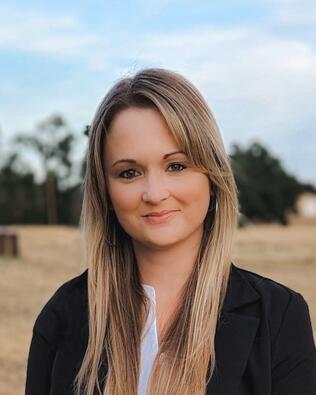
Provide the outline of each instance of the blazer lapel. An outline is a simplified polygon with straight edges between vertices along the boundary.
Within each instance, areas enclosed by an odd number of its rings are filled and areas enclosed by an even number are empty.
[[[219,321],[215,339],[216,365],[214,373],[211,380],[207,386],[206,395],[232,395],[237,394],[241,379],[246,366],[249,355],[258,327],[260,319],[254,316],[246,314],[241,308],[259,300],[260,296],[248,281],[240,272],[237,267],[232,264],[228,288],[220,320]]]

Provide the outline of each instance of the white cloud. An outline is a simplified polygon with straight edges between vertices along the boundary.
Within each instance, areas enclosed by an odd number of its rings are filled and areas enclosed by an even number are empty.
[[[272,4],[276,7],[274,13],[272,17],[272,21],[276,22],[281,25],[286,26],[298,27],[299,26],[314,26],[316,22],[316,4],[314,0],[265,0]]]
[[[309,129],[316,123],[314,105],[316,98],[316,53],[312,45],[302,40],[280,37],[257,26],[248,26],[231,29],[216,29],[208,28],[172,34],[150,34],[135,46],[128,46],[126,57],[138,59],[139,63],[152,66],[159,65],[173,69],[183,73],[195,83],[206,97],[222,130],[227,147],[231,141],[250,141],[258,137],[286,161],[289,169],[301,177],[316,181],[314,169],[310,165],[311,159],[316,151],[316,139]]]
[[[62,55],[63,57],[72,56],[81,56],[82,51],[90,50],[91,46],[99,45],[100,40],[96,35],[85,32],[79,21],[74,17],[69,15],[57,16],[51,16],[23,10],[9,10],[0,14],[0,50],[41,53],[53,55]]]
[[[0,48],[51,54],[62,59],[74,57],[80,57],[88,71],[107,71],[107,81],[148,66],[161,66],[171,68],[184,74],[195,83],[206,97],[222,130],[227,145],[232,141],[244,142],[259,137],[277,152],[289,165],[290,170],[316,181],[313,168],[310,164],[313,155],[316,151],[316,141],[310,131],[316,122],[316,117],[313,103],[316,103],[316,53],[314,47],[306,40],[281,36],[262,25],[247,25],[225,28],[207,26],[196,29],[165,33],[151,32],[124,36],[122,32],[112,32],[111,41],[86,30],[76,18],[70,16],[58,17],[48,17],[44,15],[29,15],[25,18],[17,12],[13,17],[0,20]],[[34,101],[34,111],[28,105],[25,115],[22,108],[18,114],[22,123],[23,117],[31,124],[31,113],[35,122],[46,114],[36,115],[39,109],[52,108],[60,102],[70,123],[79,116],[89,122],[92,116],[91,107],[86,103],[95,103],[97,81],[91,81],[91,74],[87,75],[88,80],[78,72],[74,78],[82,78],[82,85],[86,87],[84,97],[75,89],[67,89],[68,95],[60,97],[41,99],[41,103]],[[273,0],[282,12],[290,14],[298,5],[298,1]],[[14,120],[14,107],[11,116],[8,110],[6,120]],[[94,87],[90,98],[87,86],[92,83]],[[65,87],[71,85],[74,81],[65,81]],[[76,79],[73,86],[76,88],[80,85]],[[311,3],[306,0],[302,0],[304,4]],[[13,130],[21,129],[14,125]]]

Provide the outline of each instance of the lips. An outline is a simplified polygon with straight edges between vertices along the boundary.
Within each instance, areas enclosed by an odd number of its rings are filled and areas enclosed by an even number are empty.
[[[178,210],[163,210],[165,211],[157,212],[152,212],[145,215],[145,217],[151,216],[152,217],[161,217],[167,214]]]
[[[178,213],[176,212],[180,210],[172,210],[174,211],[166,211],[162,212],[165,214],[158,213],[160,214],[156,213],[144,216],[145,221],[150,224],[154,225],[155,224],[163,224],[167,223],[173,219],[177,214]]]

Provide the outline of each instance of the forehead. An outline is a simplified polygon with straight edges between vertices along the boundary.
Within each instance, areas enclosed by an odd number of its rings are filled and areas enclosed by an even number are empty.
[[[105,148],[106,156],[115,156],[123,154],[141,153],[150,151],[151,153],[163,151],[165,154],[165,150],[180,149],[166,122],[158,110],[150,108],[142,108],[132,107],[121,111],[116,115],[111,123],[105,142]]]

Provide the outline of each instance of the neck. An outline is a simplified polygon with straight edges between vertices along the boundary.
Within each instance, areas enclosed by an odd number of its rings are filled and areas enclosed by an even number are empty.
[[[181,242],[164,248],[160,247],[156,248],[149,247],[134,240],[133,242],[135,254],[140,274],[140,279],[142,283],[154,287],[157,293],[166,297],[171,298],[176,297],[186,282],[193,269],[201,241],[202,234],[201,229],[187,240]]]

